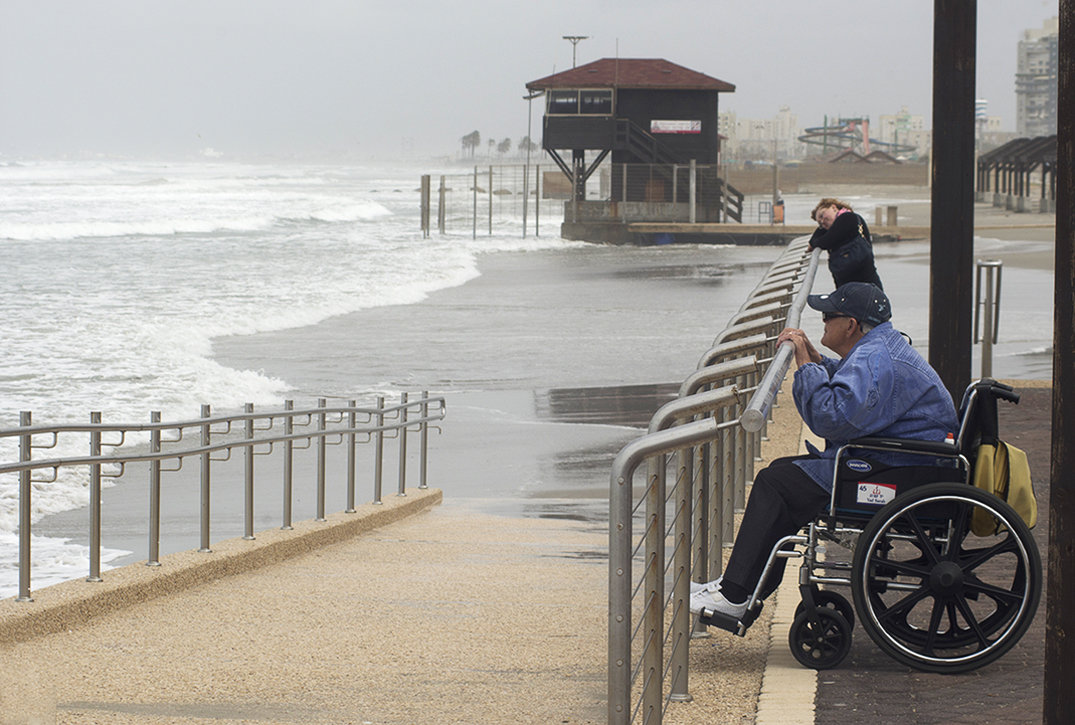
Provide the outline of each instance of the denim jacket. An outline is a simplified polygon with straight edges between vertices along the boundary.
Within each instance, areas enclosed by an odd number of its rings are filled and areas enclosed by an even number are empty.
[[[826,491],[832,490],[835,455],[840,446],[852,439],[870,436],[939,441],[958,430],[957,416],[951,397],[935,371],[888,321],[869,331],[842,360],[824,357],[822,362],[802,365],[795,374],[792,392],[798,410],[804,421],[815,434],[827,440],[824,452],[809,445],[812,456],[795,463]],[[871,452],[870,457],[878,462],[891,465],[930,464],[928,459],[901,453]]]

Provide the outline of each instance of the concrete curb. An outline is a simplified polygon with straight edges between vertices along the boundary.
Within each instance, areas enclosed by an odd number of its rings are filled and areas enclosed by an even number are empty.
[[[759,725],[813,725],[814,721],[817,683],[817,671],[801,666],[791,653],[788,642],[787,635],[795,615],[795,609],[800,601],[797,572],[793,568],[796,559],[788,563],[790,571],[786,573],[777,591],[773,618],[770,627],[770,643],[764,670],[755,723]],[[818,438],[803,424],[798,453],[803,454],[807,452],[805,441],[810,440],[814,445],[823,446],[824,442]]]
[[[68,581],[32,592],[33,602],[17,602],[14,597],[0,601],[0,643],[8,644],[70,629],[88,622],[107,613],[221,578],[278,562],[345,540],[426,510],[440,503],[443,497],[441,489],[408,489],[406,496],[389,496],[380,504],[363,504],[353,513],[330,514],[324,522],[309,520],[295,523],[292,530],[272,529],[258,533],[254,540],[235,538],[214,543],[211,552],[186,551],[162,557],[160,567],[149,567],[142,562],[103,572],[101,582]]]

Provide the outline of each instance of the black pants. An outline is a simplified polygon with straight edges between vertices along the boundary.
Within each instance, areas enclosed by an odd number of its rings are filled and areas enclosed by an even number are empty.
[[[776,459],[756,475],[745,511],[728,564],[723,575],[723,580],[732,586],[729,595],[734,595],[738,587],[749,594],[753,592],[761,576],[770,552],[781,538],[795,533],[829,505],[830,495],[792,462],[809,456]],[[761,591],[762,599],[767,598],[779,585],[783,575],[786,559],[777,558]]]

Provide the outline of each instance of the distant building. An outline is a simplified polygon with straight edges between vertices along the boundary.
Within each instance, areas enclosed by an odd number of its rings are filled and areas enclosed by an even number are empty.
[[[1017,67],[1015,83],[1016,97],[1016,135],[1023,137],[1049,136],[1057,132],[1058,69],[1058,42],[1059,28],[1058,17],[1046,20],[1041,29],[1024,31],[1024,37],[1017,45]]]
[[[802,158],[805,152],[803,144],[798,140],[803,131],[798,122],[797,115],[791,112],[789,106],[782,106],[774,117],[769,119],[753,119],[739,118],[735,112],[724,112],[719,115],[719,132],[727,139],[724,143],[724,159],[734,162],[757,161],[771,162],[775,158],[781,163]]]
[[[924,116],[911,114],[905,105],[897,114],[881,115],[876,126],[871,127],[871,132],[879,143],[874,145],[898,158],[918,159],[928,154],[931,142],[931,131],[926,126]]]

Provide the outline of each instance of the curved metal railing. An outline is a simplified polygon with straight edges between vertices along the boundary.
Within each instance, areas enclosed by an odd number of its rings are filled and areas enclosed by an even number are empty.
[[[419,488],[426,488],[429,427],[445,417],[445,399],[424,393],[416,400],[403,393],[398,404],[388,404],[379,396],[374,406],[358,406],[356,401],[331,406],[322,398],[315,407],[296,409],[293,401],[286,401],[283,409],[257,411],[248,403],[241,414],[212,415],[209,405],[202,406],[200,418],[162,422],[159,412],[152,412],[150,423],[102,423],[101,413],[90,413],[90,424],[33,424],[31,412],[20,413],[20,427],[0,430],[0,438],[18,438],[19,461],[0,463],[0,474],[17,474],[19,481],[19,576],[18,601],[31,601],[31,518],[34,486],[55,483],[61,470],[86,468],[89,473],[89,581],[101,581],[101,491],[103,478],[119,478],[132,463],[149,463],[148,566],[159,566],[161,526],[161,474],[180,471],[186,458],[196,458],[200,466],[200,552],[210,552],[212,463],[230,459],[233,450],[244,453],[243,507],[244,539],[254,539],[254,456],[271,454],[278,445],[283,449],[282,529],[292,528],[294,450],[316,447],[315,478],[316,520],[325,521],[327,445],[342,446],[346,449],[346,513],[355,512],[356,482],[356,447],[359,442],[373,444],[373,503],[381,504],[385,438],[394,437],[399,441],[398,495],[405,495],[407,464],[407,433],[419,433]],[[57,449],[62,437],[67,450],[73,445],[86,445],[87,455],[34,458],[35,451]]]
[[[789,343],[775,349],[776,336],[783,327],[797,324],[816,272],[818,253],[809,251],[806,236],[791,242],[698,362],[698,368],[681,383],[678,397],[657,410],[646,434],[624,447],[613,461],[610,485],[609,639],[608,723],[617,724],[636,722],[660,723],[670,702],[690,700],[687,665],[692,628],[688,607],[690,580],[707,581],[722,569],[723,548],[732,542],[735,510],[741,510],[768,414],[794,349]],[[639,469],[645,469],[645,484],[636,487],[635,478]]]

